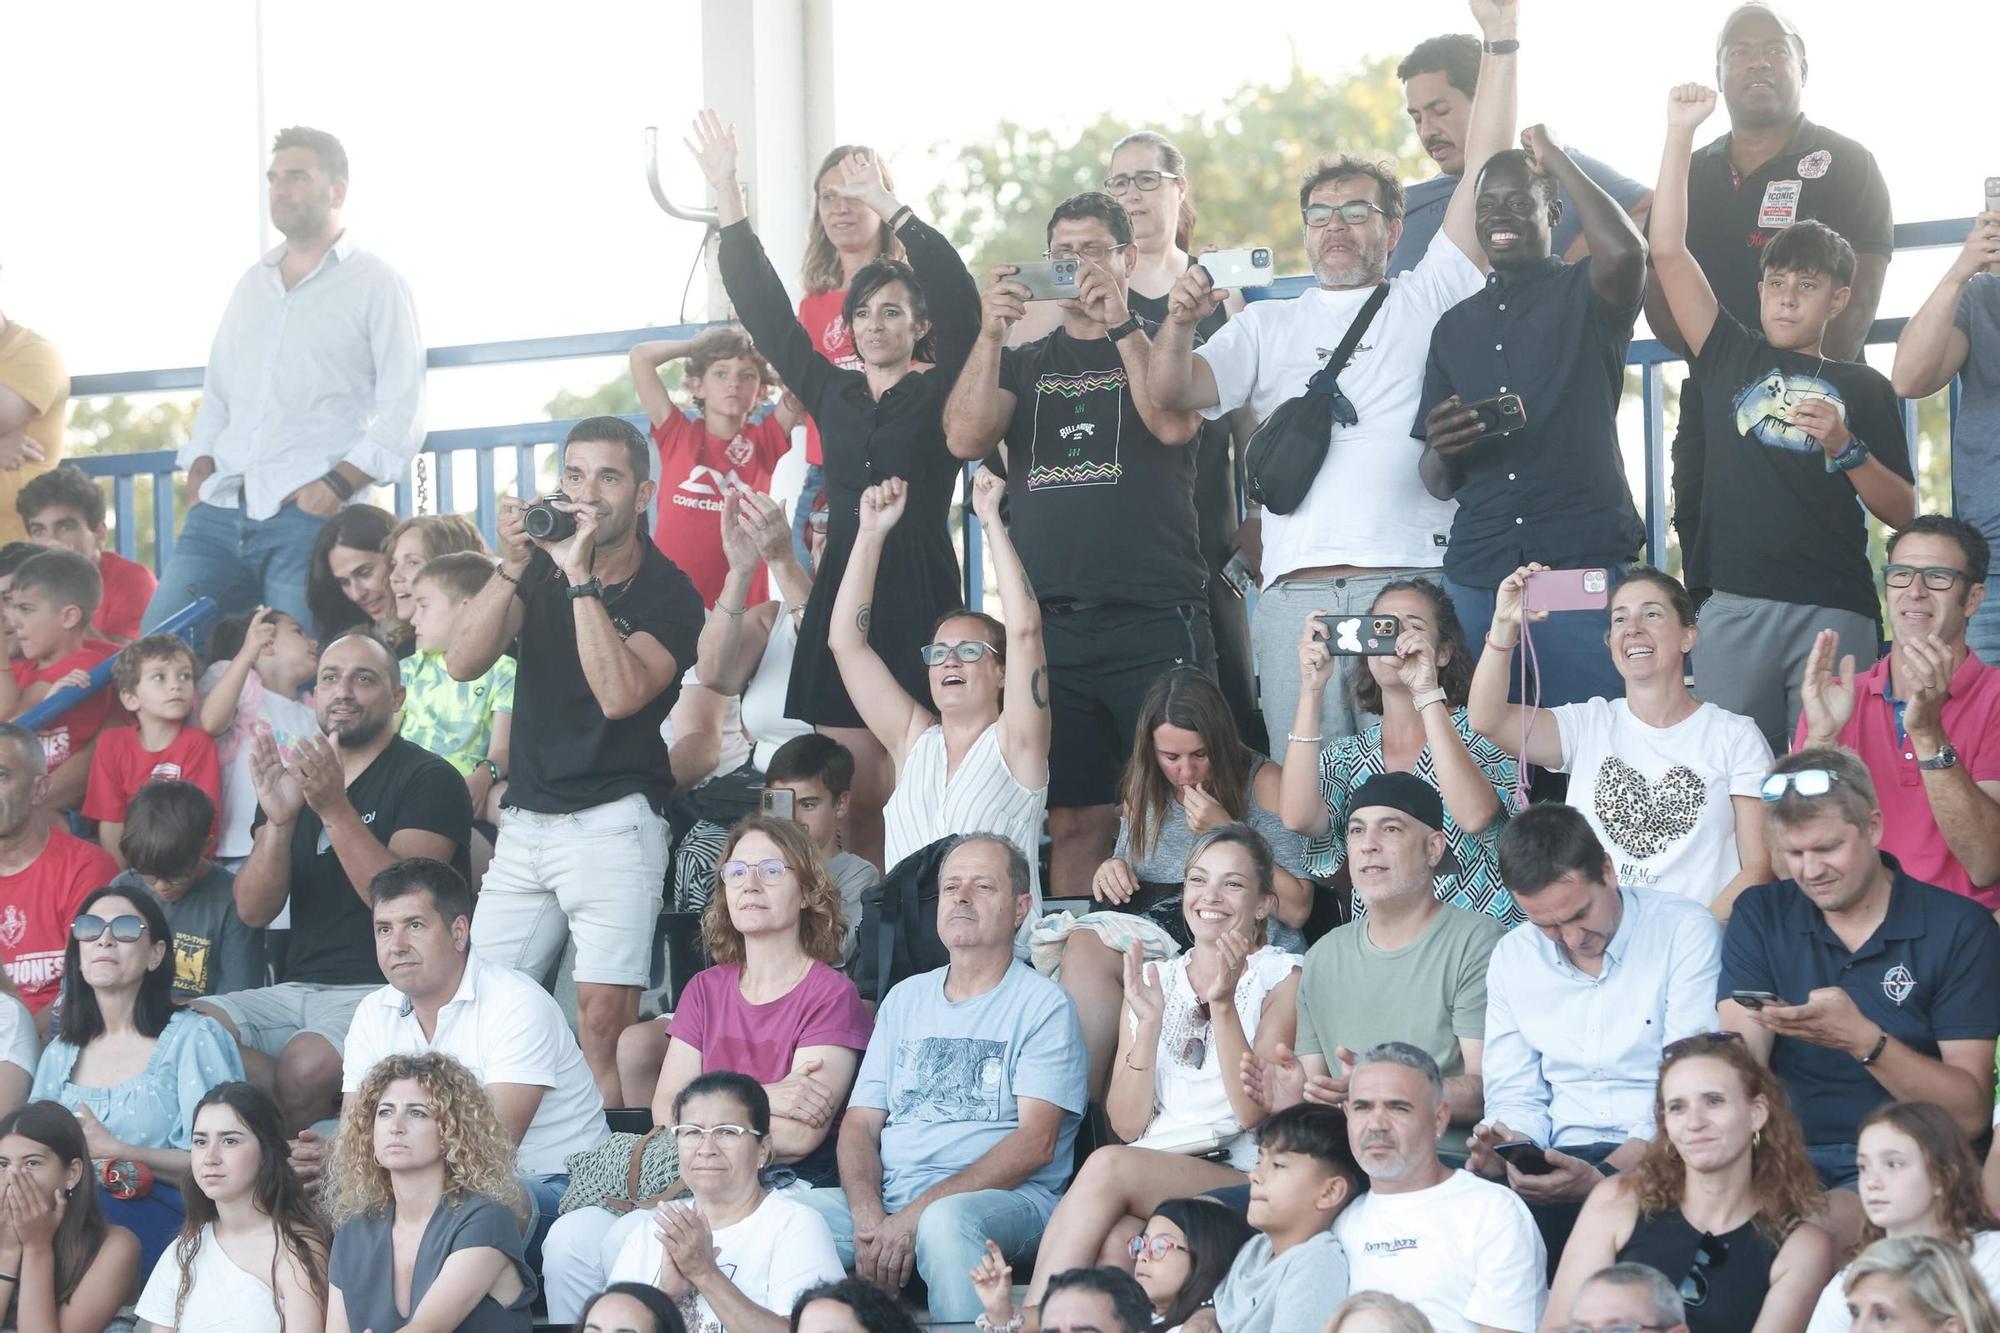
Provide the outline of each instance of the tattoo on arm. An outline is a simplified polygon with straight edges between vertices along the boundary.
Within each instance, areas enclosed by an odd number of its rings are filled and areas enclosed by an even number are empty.
[[[1049,706],[1049,701],[1047,685],[1048,667],[1043,665],[1036,668],[1030,682],[1030,693],[1036,708],[1046,710]]]
[[[856,615],[856,626],[864,636],[868,633],[871,621],[872,604],[863,604],[859,609]]]

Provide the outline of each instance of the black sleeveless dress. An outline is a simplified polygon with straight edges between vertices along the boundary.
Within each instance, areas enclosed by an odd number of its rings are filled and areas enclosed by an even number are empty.
[[[1644,1263],[1665,1275],[1681,1292],[1691,1333],[1751,1333],[1767,1293],[1777,1249],[1752,1221],[1718,1237],[1696,1230],[1676,1208],[1657,1215],[1640,1215],[1629,1240],[1616,1255],[1619,1262]]]

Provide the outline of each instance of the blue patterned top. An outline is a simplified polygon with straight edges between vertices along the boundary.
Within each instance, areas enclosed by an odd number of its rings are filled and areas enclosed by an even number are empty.
[[[1456,873],[1436,876],[1435,894],[1442,903],[1489,915],[1511,927],[1526,918],[1502,882],[1497,863],[1497,841],[1511,809],[1517,768],[1516,758],[1471,729],[1465,708],[1452,711],[1453,726],[1500,799],[1500,814],[1485,831],[1475,834],[1458,827],[1447,802],[1443,834],[1457,866]],[[1332,827],[1306,844],[1305,866],[1309,874],[1321,878],[1331,877],[1345,864],[1345,833],[1351,794],[1371,777],[1387,771],[1379,722],[1359,734],[1338,739],[1321,750],[1319,761],[1320,787]],[[1427,745],[1419,754],[1413,774],[1435,789],[1439,788],[1433,757]],[[1353,905],[1358,916],[1366,910],[1357,896]]]
[[[50,1041],[39,1060],[29,1098],[55,1100],[74,1112],[86,1105],[111,1134],[132,1147],[187,1149],[190,1145],[194,1111],[201,1098],[215,1085],[245,1078],[238,1046],[217,1021],[187,1009],[176,1010],[159,1037],[146,1066],[132,1078],[111,1087],[82,1086],[68,1081],[82,1049],[59,1039]]]

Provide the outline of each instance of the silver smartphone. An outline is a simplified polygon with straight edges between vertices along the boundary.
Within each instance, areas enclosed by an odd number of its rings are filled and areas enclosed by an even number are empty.
[[[1276,277],[1272,250],[1264,247],[1212,251],[1199,256],[1197,262],[1208,273],[1214,288],[1228,290],[1271,286]]]
[[[1007,279],[1028,288],[1030,301],[1077,299],[1082,260],[1075,257],[1022,262],[1014,265],[1016,271]]]

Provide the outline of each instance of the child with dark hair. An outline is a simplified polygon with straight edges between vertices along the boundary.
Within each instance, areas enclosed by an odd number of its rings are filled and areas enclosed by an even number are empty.
[[[15,507],[33,545],[42,548],[66,548],[84,556],[97,567],[103,590],[93,622],[105,638],[122,643],[140,637],[142,617],[158,584],[152,570],[107,548],[106,501],[98,482],[73,465],[64,465],[30,479],[15,496]]]
[[[0,715],[13,720],[56,690],[87,685],[92,669],[118,651],[118,646],[92,635],[90,626],[103,592],[97,569],[85,556],[63,548],[38,552],[17,568],[1,622],[0,639],[7,643],[11,674],[0,674]],[[111,706],[108,694],[101,692],[84,698],[38,731],[51,781],[43,802],[47,808],[68,809],[82,801],[93,744]]]
[[[249,761],[252,735],[258,726],[268,728],[282,752],[302,737],[318,733],[317,715],[299,696],[316,675],[318,647],[301,622],[286,613],[261,606],[253,612],[222,617],[214,627],[207,646],[210,665],[201,678],[200,726],[214,739],[223,773],[219,831],[214,854],[222,865],[237,869],[252,849],[252,822],[258,807]]]
[[[15,573],[22,564],[40,552],[41,548],[28,542],[16,541],[0,545],[0,605],[4,605],[11,591]],[[7,649],[10,660],[18,660],[20,656],[19,644],[8,635]]]
[[[265,984],[265,931],[246,925],[235,910],[232,873],[207,858],[206,851],[215,817],[215,804],[203,789],[185,781],[155,780],[146,782],[129,801],[117,852],[126,869],[111,883],[114,888],[148,891],[160,904],[174,933],[174,996],[179,1001],[249,989]]]
[[[497,824],[509,757],[516,671],[516,659],[503,653],[483,675],[472,681],[456,681],[445,668],[445,654],[463,611],[494,576],[494,564],[486,554],[468,551],[445,554],[428,562],[412,582],[412,620],[416,651],[399,663],[406,699],[402,710],[401,735],[446,760],[465,777],[475,819]]]
[[[126,863],[120,842],[129,803],[142,785],[159,780],[191,783],[205,793],[211,804],[210,814],[200,827],[206,834],[205,847],[212,850],[215,834],[213,805],[220,802],[221,778],[215,741],[199,727],[187,725],[195,705],[197,665],[192,649],[172,633],[146,636],[123,649],[114,665],[112,683],[122,706],[134,716],[133,726],[108,729],[100,735],[81,813],[99,823],[100,842],[122,868]]]

